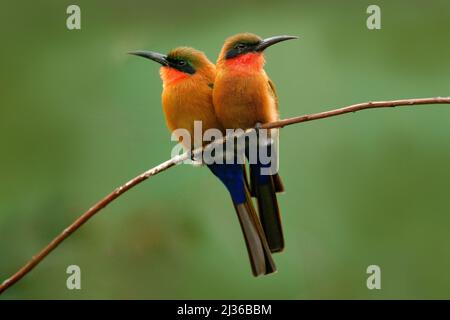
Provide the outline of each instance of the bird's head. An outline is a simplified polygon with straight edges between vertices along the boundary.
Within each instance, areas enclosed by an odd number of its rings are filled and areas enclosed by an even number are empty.
[[[292,39],[296,39],[299,37],[293,36],[281,35],[263,39],[256,35],[251,33],[242,33],[227,38],[218,57],[217,65],[223,68],[228,66],[233,67],[233,66],[254,69],[252,68],[258,69],[262,68],[264,64],[264,60],[263,53],[265,49],[277,43]]]
[[[130,52],[130,54],[143,57],[154,61],[161,65],[160,74],[164,84],[167,85],[177,83],[183,80],[201,77],[203,77],[207,80],[214,81],[215,68],[214,64],[210,62],[204,53],[193,48],[187,47],[179,47],[171,50],[167,55],[150,51],[138,51]]]

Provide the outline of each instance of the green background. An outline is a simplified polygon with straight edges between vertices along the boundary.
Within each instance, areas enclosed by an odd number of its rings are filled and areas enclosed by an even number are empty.
[[[113,189],[139,173],[169,158],[173,145],[165,125],[160,103],[161,83],[156,65],[126,54],[129,50],[144,49],[165,52],[176,46],[189,45],[205,51],[214,62],[225,38],[238,32],[249,31],[265,37],[282,34],[301,35],[301,40],[285,42],[266,51],[266,70],[278,88],[282,118],[328,110],[363,101],[450,95],[450,5],[449,1],[349,1],[344,2],[223,1],[42,1],[38,2],[1,0],[0,27],[0,279],[8,277],[90,206]],[[287,192],[279,198],[285,225],[286,251],[274,256],[279,270],[274,276],[252,278],[241,231],[230,201],[222,185],[204,168],[180,165],[146,182],[111,204],[61,245],[29,275],[3,295],[1,299],[62,298],[131,298],[135,299],[202,298],[309,299],[450,298],[450,193],[450,105],[423,106],[373,110],[287,127],[281,131],[281,171]],[[81,7],[82,30],[66,30],[66,7],[74,2]],[[367,6],[378,3],[382,11],[382,30],[371,31],[366,28]],[[82,291],[66,289],[66,268],[73,263],[82,269]],[[366,268],[375,263],[382,270],[382,290],[366,289]]]

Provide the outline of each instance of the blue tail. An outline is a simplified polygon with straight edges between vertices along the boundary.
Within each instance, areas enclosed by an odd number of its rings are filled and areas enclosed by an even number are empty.
[[[207,166],[213,173],[217,177],[221,180],[221,182],[225,185],[231,196],[234,204],[236,205],[245,203],[247,201],[246,196],[244,180],[244,172],[242,164],[212,164]]]
[[[242,164],[212,164],[207,166],[217,178],[218,177],[226,187],[230,194],[238,217],[245,240],[253,274],[255,276],[273,273],[276,269],[266,237],[255,210],[244,178],[244,168]]]

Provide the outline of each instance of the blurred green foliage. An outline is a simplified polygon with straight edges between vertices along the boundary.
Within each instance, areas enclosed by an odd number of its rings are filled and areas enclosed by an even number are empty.
[[[0,278],[6,278],[98,199],[138,173],[169,158],[172,144],[164,122],[160,102],[161,84],[156,65],[126,54],[128,50],[143,49],[165,52],[174,46],[189,45],[205,51],[214,61],[226,36],[247,30],[263,36],[287,34],[300,35],[301,39],[268,49],[266,70],[278,87],[282,118],[321,111],[363,101],[450,95],[450,3],[446,1],[375,1],[382,9],[382,30],[371,31],[366,28],[366,9],[373,1],[320,2],[282,1],[102,1],[45,1],[3,0],[0,21],[1,44],[0,57]],[[289,127],[281,132],[281,171],[288,192],[279,197],[284,219],[287,246],[285,252],[274,256],[280,272],[267,278],[252,278],[241,232],[229,198],[221,184],[205,169],[182,165],[151,179],[113,203],[59,247],[29,275],[1,297],[5,299],[58,298],[133,298],[138,299],[191,298],[338,299],[359,298],[450,298],[450,237],[449,233],[450,147],[450,105],[432,105],[368,111]],[[82,291],[66,290],[66,266],[77,263],[82,269]],[[75,3],[81,7],[82,30],[66,30],[66,6]],[[365,268],[374,263],[382,269],[382,290],[367,290]]]

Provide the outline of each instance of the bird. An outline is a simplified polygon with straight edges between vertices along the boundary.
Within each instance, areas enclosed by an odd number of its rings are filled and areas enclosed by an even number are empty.
[[[226,39],[221,50],[216,63],[217,72],[213,91],[213,102],[217,118],[225,129],[241,129],[258,128],[262,124],[279,120],[278,99],[274,84],[264,70],[265,59],[264,54],[265,49],[279,42],[299,38],[285,35],[272,37],[264,39],[252,33],[240,33]],[[250,163],[251,192],[257,199],[259,215],[271,252],[279,252],[284,250],[285,244],[279,208],[276,193],[285,191],[280,177],[277,172],[278,160],[278,149],[266,139],[266,142],[262,143],[263,139],[258,139],[256,144],[258,153],[262,149],[272,160],[270,164],[262,162],[261,153],[257,154],[256,161]],[[268,138],[278,142],[278,130],[271,129]],[[276,169],[262,173],[264,168],[268,169],[273,164]],[[249,148],[247,148],[247,157],[249,157]]]
[[[149,59],[160,64],[160,76],[163,83],[162,104],[167,126],[172,133],[176,133],[178,129],[186,129],[191,138],[195,136],[194,121],[202,121],[202,136],[208,129],[217,129],[222,133],[223,129],[215,114],[212,97],[212,93],[216,72],[215,65],[208,59],[204,53],[193,48],[187,47],[177,47],[166,54],[150,51],[132,51],[131,54]],[[254,276],[264,275],[276,272],[276,267],[262,227],[255,209],[247,186],[245,182],[243,165],[238,163],[222,163],[218,161],[206,165],[210,170],[225,186],[229,192],[243,232],[252,271]],[[186,151],[192,151],[196,143],[205,146],[205,141],[190,141],[179,136],[180,142]]]

